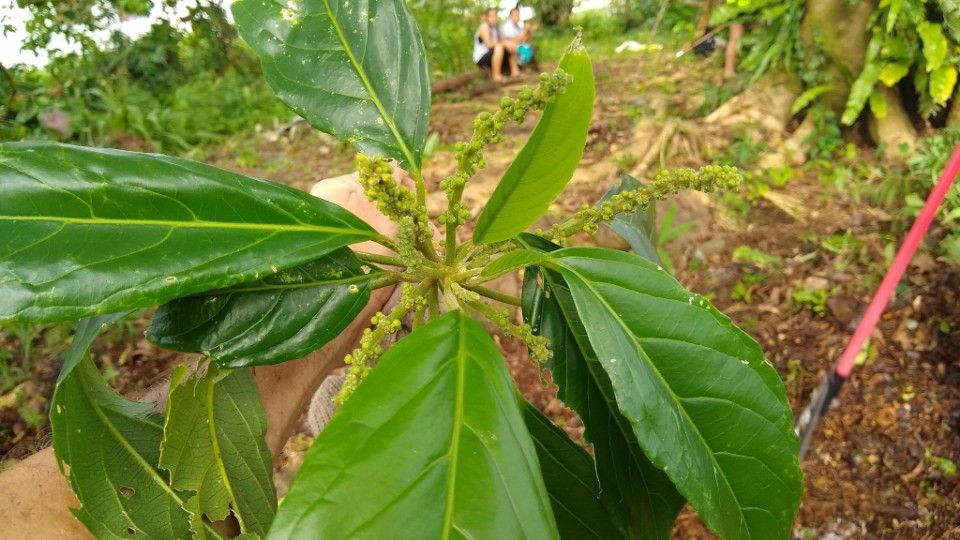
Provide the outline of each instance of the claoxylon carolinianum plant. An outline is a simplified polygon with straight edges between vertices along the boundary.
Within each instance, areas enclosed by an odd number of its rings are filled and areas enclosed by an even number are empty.
[[[389,240],[346,210],[295,190],[182,159],[44,143],[0,145],[0,321],[42,322],[82,318],[63,369],[51,409],[55,453],[82,505],[75,515],[97,536],[113,538],[219,538],[208,523],[233,513],[247,538],[665,538],[685,501],[723,538],[788,539],[802,489],[791,416],[782,383],[756,343],[701,297],[687,291],[654,262],[638,254],[564,245],[570,235],[606,224],[643,246],[642,208],[682,188],[732,187],[740,179],[734,169],[716,167],[660,173],[646,188],[628,178],[601,202],[540,234],[525,233],[565,187],[583,154],[594,98],[592,65],[578,38],[568,49],[555,72],[476,119],[471,140],[456,144],[457,171],[440,184],[450,200],[436,241],[427,216],[421,167],[430,111],[428,73],[418,28],[401,0],[238,0],[232,7],[242,35],[261,58],[264,74],[282,100],[316,127],[350,143],[357,150],[360,184],[385,215],[399,222],[398,238]],[[317,439],[279,509],[271,482],[263,413],[247,367],[297,359],[331,341],[362,310],[374,288],[399,284],[404,296],[395,309],[377,314],[352,355],[339,411]],[[204,376],[175,370],[165,415],[110,391],[86,351],[101,326],[127,310],[160,304],[147,336],[164,346],[202,353],[208,360]],[[491,337],[476,320],[485,318],[528,345],[533,359],[552,371],[562,401],[582,416],[592,456],[521,397]],[[483,153],[508,122],[521,122],[534,110],[541,112],[537,125],[476,220],[471,239],[461,242],[457,229],[474,219],[461,199],[465,184],[484,166]],[[523,271],[522,298],[504,295],[485,286],[492,278]],[[385,352],[381,343],[411,311],[415,330]],[[395,257],[353,252],[348,246],[370,239],[394,250]],[[415,190],[396,181],[390,161],[410,173]],[[516,326],[504,307],[521,306],[525,324]]]

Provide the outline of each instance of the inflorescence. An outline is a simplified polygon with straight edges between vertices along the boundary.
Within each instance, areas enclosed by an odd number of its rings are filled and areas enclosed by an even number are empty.
[[[398,224],[397,241],[384,243],[397,251],[396,258],[365,253],[369,261],[395,266],[383,284],[403,282],[400,302],[389,314],[377,313],[361,336],[360,346],[344,359],[349,368],[342,389],[334,401],[340,405],[352,394],[384,352],[384,339],[402,329],[401,318],[414,311],[416,327],[428,311],[433,317],[440,313],[442,305],[452,309],[459,307],[481,315],[508,335],[524,341],[534,361],[543,362],[552,356],[549,340],[535,334],[529,324],[514,324],[509,310],[498,310],[485,302],[483,296],[508,304],[519,304],[519,299],[481,286],[488,279],[481,276],[481,269],[497,254],[517,247],[513,241],[485,245],[457,244],[456,228],[471,219],[468,207],[460,201],[466,182],[486,165],[481,151],[489,144],[498,142],[507,121],[522,123],[530,110],[542,110],[571,84],[572,77],[560,70],[552,75],[542,74],[537,88],[523,87],[516,99],[504,97],[495,113],[481,113],[475,120],[473,134],[469,142],[459,142],[455,148],[457,171],[440,184],[448,199],[448,209],[437,219],[446,226],[446,241],[439,244],[447,250],[442,262],[435,248],[426,209],[415,193],[397,181],[393,166],[380,157],[358,156],[357,167],[364,193],[382,213]],[[562,245],[570,235],[582,232],[595,233],[600,223],[612,220],[617,214],[628,214],[684,189],[695,189],[708,192],[718,188],[735,188],[743,179],[734,167],[708,166],[698,170],[684,169],[660,172],[650,186],[620,193],[598,207],[584,206],[570,219],[554,226],[549,233],[537,232]]]

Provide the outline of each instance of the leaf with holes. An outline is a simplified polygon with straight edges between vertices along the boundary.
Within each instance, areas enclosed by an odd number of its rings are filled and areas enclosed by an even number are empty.
[[[551,253],[553,260],[545,265],[562,275],[596,360],[610,380],[620,411],[629,422],[647,457],[669,477],[712,529],[727,538],[788,538],[802,492],[802,480],[797,457],[798,444],[782,382],[773,367],[765,360],[758,345],[701,297],[689,293],[671,277],[641,257],[616,251],[593,248],[568,248]]]
[[[343,248],[322,258],[259,280],[222,290],[175,300],[159,307],[146,336],[159,346],[202,353],[229,367],[272,364],[299,358],[320,348],[338,335],[365,307],[370,298],[372,282],[382,271],[361,263],[349,249]]]
[[[317,438],[281,507],[269,536],[273,539],[313,537],[414,539],[459,537],[474,538],[557,538],[556,528],[532,441],[523,421],[511,375],[491,338],[480,324],[455,310],[418,329],[392,347]]]
[[[102,327],[117,316],[106,316],[84,320],[80,323],[65,361],[52,402],[50,415],[54,454],[82,506],[71,511],[97,538],[190,538],[194,530],[182,496],[169,487],[165,475],[158,469],[163,431],[163,418],[151,405],[130,401],[117,394],[104,380],[86,351]]]
[[[238,0],[231,7],[242,37],[260,57],[265,77],[280,99],[315,127],[353,145],[361,153],[391,157],[419,171],[427,136],[431,99],[425,53],[419,31],[403,0],[294,0],[286,3],[273,0]]]
[[[8,143],[0,145],[0,262],[0,322],[15,318],[26,323],[65,320],[150,306],[179,297],[242,283],[315,259],[349,244],[380,237],[371,227],[342,208],[286,186],[255,179],[191,161],[154,155],[44,143]]]
[[[245,369],[223,373],[212,362],[203,376],[187,377],[188,371],[183,365],[175,369],[171,379],[160,466],[169,473],[171,488],[187,495],[186,504],[196,522],[194,528],[199,528],[203,515],[214,521],[225,519],[231,512],[235,515],[243,533],[251,533],[264,537],[273,519],[276,509],[276,494],[272,479],[272,461],[264,439],[267,427],[266,418],[253,378]]]

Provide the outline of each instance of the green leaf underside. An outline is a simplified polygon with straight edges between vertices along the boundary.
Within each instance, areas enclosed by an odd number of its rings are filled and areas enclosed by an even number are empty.
[[[650,206],[646,209],[639,208],[629,215],[618,214],[609,222],[603,222],[605,226],[623,238],[635,253],[657,264],[662,264],[657,249],[656,205],[652,201]],[[625,191],[635,190],[643,187],[640,181],[623,172],[620,184],[611,188],[601,199],[598,205],[608,201],[614,196]]]
[[[600,540],[611,540],[624,537],[623,532],[615,527],[605,504],[609,502],[609,496],[602,492],[591,457],[578,445],[530,403],[523,400],[524,420],[536,447],[540,465],[561,538],[573,540],[587,540],[593,538]]]
[[[379,237],[371,227],[340,207],[285,186],[251,178],[187,160],[154,155],[44,143],[9,143],[0,145],[0,245],[0,321],[12,319],[34,322],[73,319],[153,305],[183,296],[246,282],[314,259],[348,244]]]
[[[473,238],[478,244],[506,240],[523,231],[539,219],[571,179],[582,157],[591,120],[595,92],[592,65],[586,51],[578,43],[565,53],[558,67],[573,76],[573,82],[551,103],[547,105],[530,137],[500,181],[477,220]]]
[[[549,264],[563,276],[592,349],[611,382],[621,412],[630,421],[639,442],[652,462],[664,470],[709,526],[725,538],[788,538],[803,489],[797,456],[797,440],[792,427],[792,417],[779,376],[765,360],[757,344],[699,296],[687,292],[674,279],[644,259],[627,253],[593,248],[570,248],[553,252],[554,261]]]
[[[87,350],[101,327],[115,317],[108,316],[84,320],[80,323],[71,348],[66,354],[64,368],[52,401],[51,418],[54,451],[59,464],[82,506],[72,511],[96,538],[191,538],[190,514],[183,508],[184,500],[168,486],[166,475],[158,470],[162,437],[162,416],[155,413],[153,406],[124,399],[108,386],[87,354]]]
[[[251,283],[243,284],[227,289],[175,300],[158,308],[146,336],[159,346],[202,353],[229,367],[274,364],[302,357],[320,348],[338,335],[359,314],[369,301],[373,279],[382,274],[380,270],[360,262],[348,248],[342,248],[318,260],[281,272]]]
[[[270,535],[271,539],[314,537],[323,538],[557,538],[556,528],[534,448],[521,413],[510,374],[492,340],[478,323],[455,310],[418,329],[391,348],[316,440],[280,509]]]
[[[182,366],[175,369],[171,381],[160,466],[170,474],[171,487],[189,496],[186,503],[196,521],[202,513],[215,522],[226,518],[232,507],[243,531],[264,537],[273,519],[276,509],[276,494],[272,479],[272,461],[264,440],[267,425],[264,411],[252,376],[245,370],[239,370],[220,376],[216,364],[210,364],[206,376],[187,378],[188,370]]]
[[[261,59],[265,78],[281,100],[315,127],[353,145],[359,152],[394,158],[404,165],[419,170],[428,130],[430,105],[429,79],[423,45],[417,26],[402,0],[299,0],[288,2],[269,0],[239,0],[231,6],[241,34]]]
[[[525,272],[523,295],[525,319],[534,327],[537,333],[550,339],[554,355],[548,366],[558,387],[558,397],[581,417],[585,427],[584,439],[592,444],[597,476],[611,521],[628,538],[669,538],[674,520],[685,501],[666,474],[651,463],[640,447],[629,421],[621,414],[608,376],[596,359],[562,278],[552,273],[543,274],[549,282],[550,296],[538,284],[537,271]]]

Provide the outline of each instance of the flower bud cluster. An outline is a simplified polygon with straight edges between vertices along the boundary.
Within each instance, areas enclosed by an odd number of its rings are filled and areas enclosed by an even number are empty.
[[[393,167],[380,156],[368,157],[359,153],[357,163],[357,168],[359,175],[359,180],[365,194],[369,200],[376,203],[378,209],[386,216],[395,222],[410,216],[416,224],[419,234],[422,239],[430,238],[427,212],[423,206],[417,204],[416,195],[409,189],[399,184],[393,174]]]
[[[488,144],[499,142],[502,131],[509,120],[522,123],[530,110],[541,110],[563,92],[572,81],[572,76],[559,69],[553,74],[540,74],[540,82],[535,89],[525,86],[520,90],[517,98],[503,97],[498,110],[494,113],[484,112],[479,114],[474,122],[474,132],[470,142],[458,142],[455,147],[455,154],[458,164],[457,173],[441,182],[441,187],[447,194],[450,201],[458,201],[460,193],[468,180],[487,164],[480,151]],[[459,211],[453,211],[446,216],[448,220],[462,217]]]
[[[615,195],[608,201],[602,204],[599,208],[585,205],[567,222],[555,225],[549,235],[554,242],[561,243],[566,237],[581,232],[596,234],[600,222],[609,222],[619,213],[631,214],[639,208],[646,208],[653,200],[662,200],[684,189],[693,189],[711,193],[715,188],[728,189],[736,188],[742,182],[742,177],[736,167],[709,165],[696,170],[687,168],[671,170],[661,170],[649,187],[626,191]]]
[[[549,360],[552,356],[552,352],[549,339],[542,336],[535,335],[529,324],[517,325],[512,323],[509,309],[505,309],[500,311],[491,313],[485,313],[487,319],[507,334],[512,336],[520,340],[526,344],[529,350],[531,358],[538,363],[543,363]]]
[[[360,346],[343,359],[348,366],[346,378],[339,394],[334,397],[334,402],[341,405],[346,401],[372,369],[372,362],[376,361],[384,352],[382,344],[384,338],[389,334],[393,334],[399,331],[402,326],[401,320],[405,314],[412,310],[423,309],[427,302],[423,295],[415,292],[414,287],[408,283],[403,283],[400,303],[386,316],[380,311],[371,318],[372,328],[365,329],[360,340]]]

